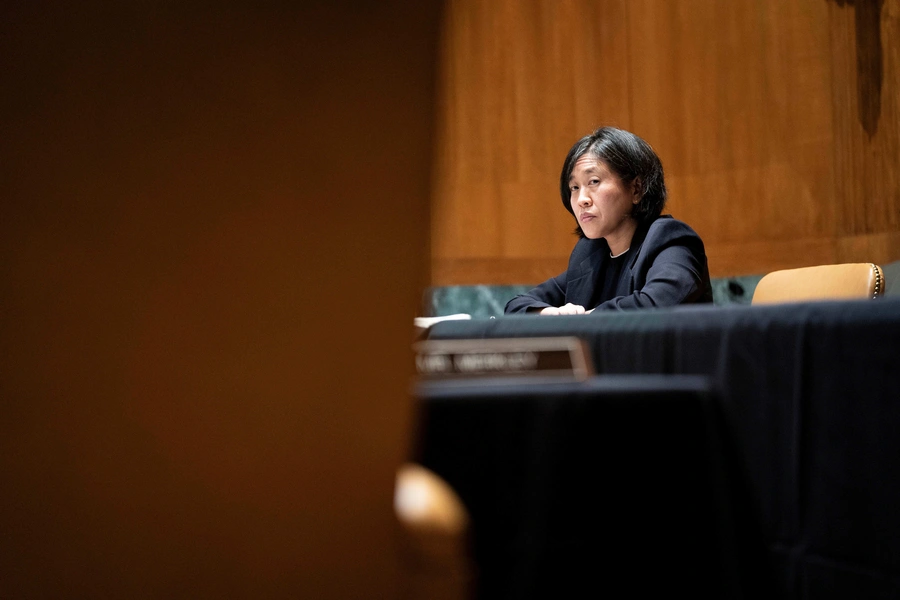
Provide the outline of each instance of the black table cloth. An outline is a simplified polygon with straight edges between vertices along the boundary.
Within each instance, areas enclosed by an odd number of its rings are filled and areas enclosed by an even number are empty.
[[[722,439],[720,419],[708,378],[687,376],[604,376],[581,382],[512,378],[483,380],[474,385],[458,381],[426,383],[417,388],[422,404],[417,460],[443,477],[455,489],[471,513],[478,598],[519,598],[596,597],[612,593],[641,597],[659,597],[687,589],[693,599],[772,595],[773,583],[761,577],[762,547],[757,530],[741,524],[757,521],[749,515],[733,452]]]
[[[756,527],[767,556],[763,577],[771,576],[774,594],[785,598],[900,597],[900,348],[900,298],[871,301],[819,302],[767,306],[689,307],[569,317],[526,316],[439,323],[430,330],[429,339],[465,339],[575,335],[588,342],[598,375],[699,375],[708,377],[721,421],[721,435],[734,450],[734,461],[725,464],[732,481],[745,488],[746,511],[730,496],[730,506],[737,506],[736,528],[742,532],[736,552],[741,568],[763,569],[755,562],[752,536],[745,535],[747,527]],[[678,427],[690,427],[686,420],[678,420]],[[422,429],[425,440],[430,434],[430,426]],[[423,393],[427,405],[434,400]],[[488,396],[474,402],[489,403]],[[485,431],[487,439],[497,432]]]

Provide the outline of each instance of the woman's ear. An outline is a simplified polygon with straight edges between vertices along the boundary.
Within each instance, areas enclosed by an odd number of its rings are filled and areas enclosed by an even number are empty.
[[[632,182],[632,188],[633,198],[632,200],[633,204],[638,204],[642,197],[642,182],[639,178],[635,178]]]

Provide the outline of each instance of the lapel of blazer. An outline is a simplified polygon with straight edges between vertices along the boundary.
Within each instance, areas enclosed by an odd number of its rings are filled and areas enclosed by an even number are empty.
[[[617,291],[618,295],[627,295],[632,294],[635,290],[634,274],[637,261],[639,255],[648,230],[648,227],[640,227],[634,234],[629,250],[628,260],[623,269],[622,275],[619,281]]]
[[[609,255],[608,246],[604,240],[591,240],[585,257],[577,263],[577,267],[569,275],[566,288],[566,302],[587,307],[595,291],[597,275],[604,268]]]
[[[609,248],[604,239],[590,240],[590,247],[586,250],[587,256],[578,262],[578,268],[569,274],[566,292],[566,302],[581,305],[589,308],[596,290],[598,274],[603,272],[609,260]],[[633,274],[639,254],[652,222],[638,228],[633,236],[630,251],[630,256],[621,280],[629,284],[629,293],[633,292]]]
[[[631,254],[628,263],[627,269],[629,273],[633,272],[636,262],[643,244],[646,238],[651,223],[646,224],[635,231],[630,248],[630,252]]]

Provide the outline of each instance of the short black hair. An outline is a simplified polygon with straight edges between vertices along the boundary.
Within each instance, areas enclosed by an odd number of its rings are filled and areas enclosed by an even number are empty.
[[[632,216],[640,225],[653,220],[661,214],[667,199],[662,163],[657,155],[648,143],[633,133],[609,126],[596,129],[593,133],[582,138],[572,146],[567,155],[560,176],[560,191],[563,204],[567,210],[574,215],[570,200],[571,196],[569,181],[575,164],[582,156],[589,154],[601,161],[617,175],[627,185],[635,181],[641,198],[633,207]],[[580,227],[575,232],[584,237]]]

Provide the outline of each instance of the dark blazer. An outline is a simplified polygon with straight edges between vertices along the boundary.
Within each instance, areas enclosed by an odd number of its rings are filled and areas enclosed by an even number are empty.
[[[615,298],[599,298],[606,268],[610,258],[610,248],[604,239],[581,239],[576,245],[570,257],[567,271],[510,300],[505,307],[505,313],[521,313],[550,306],[558,307],[570,303],[599,311],[651,307],[662,307],[688,303],[712,302],[712,292],[703,242],[688,225],[664,214],[635,232],[629,252],[630,257],[619,280]]]

